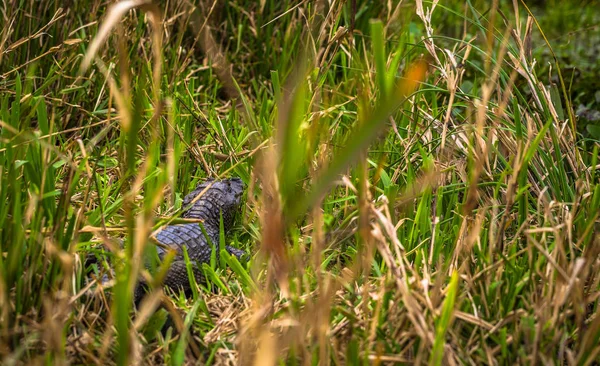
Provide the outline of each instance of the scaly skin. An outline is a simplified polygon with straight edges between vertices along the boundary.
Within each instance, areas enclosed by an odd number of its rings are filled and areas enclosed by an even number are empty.
[[[212,247],[207,241],[206,235],[214,246],[219,246],[220,240],[220,219],[222,214],[223,222],[223,227],[226,234],[230,231],[240,204],[243,191],[243,183],[238,177],[219,181],[210,179],[198,185],[195,190],[186,196],[183,201],[183,206],[186,210],[182,217],[201,220],[207,235],[203,233],[198,223],[171,225],[166,227],[155,235],[155,239],[161,245],[157,245],[157,251],[161,261],[168,250],[172,249],[176,250],[176,254],[164,280],[164,285],[170,288],[188,290],[190,286],[183,253],[183,247],[186,247],[189,258],[194,265],[193,272],[197,282],[205,282],[200,268],[201,264],[210,262]],[[246,254],[242,251],[228,246],[224,249],[231,254],[240,258]],[[135,296],[136,302],[140,300],[144,292],[142,286],[136,288]],[[217,250],[216,254],[217,260],[221,250]]]

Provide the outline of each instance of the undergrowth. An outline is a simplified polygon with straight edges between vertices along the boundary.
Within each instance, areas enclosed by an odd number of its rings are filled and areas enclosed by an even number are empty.
[[[291,1],[78,1],[66,6],[57,1],[23,2],[3,1],[0,40],[0,322],[0,354],[3,364],[249,364],[363,364],[372,363],[487,364],[592,364],[600,361],[600,248],[599,227],[600,197],[597,124],[577,117],[578,103],[594,109],[593,86],[578,89],[571,72],[580,56],[564,61],[566,49],[553,47],[578,31],[556,36],[559,27],[578,27],[554,8],[519,2]],[[224,240],[250,254],[243,264],[224,254],[221,262],[203,266],[207,278],[188,297],[156,286],[136,308],[132,301],[133,287],[142,275],[151,281],[156,274],[140,265],[152,246],[151,233],[178,220],[183,196],[208,177],[240,176],[247,192],[234,233]],[[594,3],[559,5],[594,21]],[[588,38],[599,39],[598,24],[585,25]]]

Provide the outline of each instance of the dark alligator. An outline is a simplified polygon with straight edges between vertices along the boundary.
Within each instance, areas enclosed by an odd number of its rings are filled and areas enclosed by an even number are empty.
[[[180,224],[167,226],[156,234],[155,238],[158,243],[157,248],[158,256],[162,261],[168,250],[176,249],[176,255],[162,283],[169,288],[189,290],[190,286],[182,247],[186,248],[190,261],[195,264],[193,272],[197,282],[205,282],[200,266],[204,263],[210,263],[213,245],[218,248],[220,241],[220,224],[222,219],[225,234],[232,228],[236,215],[240,205],[243,192],[243,184],[240,178],[230,178],[232,179],[217,180],[209,179],[201,183],[183,199],[183,206],[186,211],[182,214],[183,218],[203,220],[204,234],[199,223]],[[246,254],[242,251],[226,245],[226,251],[240,259]],[[143,285],[136,288],[135,298],[137,302],[143,295]],[[220,250],[215,253],[218,263]]]
[[[198,283],[205,282],[201,267],[203,263],[210,263],[213,246],[219,249],[215,254],[218,264],[220,252],[220,225],[222,219],[225,235],[231,230],[241,202],[244,187],[240,178],[231,178],[220,180],[208,179],[197,186],[194,191],[185,196],[183,202],[183,218],[200,220],[202,223],[193,223],[169,225],[154,235],[158,257],[162,261],[169,250],[176,250],[175,257],[168,270],[162,285],[176,290],[181,289],[187,292],[191,287],[185,263],[183,250],[185,246],[190,261],[193,265],[193,272],[195,279]],[[146,284],[142,282],[136,286],[134,297],[136,304],[140,301],[145,292]],[[245,252],[227,245],[224,250],[241,260],[245,256]],[[88,257],[88,263],[93,263],[95,258]],[[104,276],[102,282],[108,282],[108,277]],[[200,226],[204,227],[204,233]]]

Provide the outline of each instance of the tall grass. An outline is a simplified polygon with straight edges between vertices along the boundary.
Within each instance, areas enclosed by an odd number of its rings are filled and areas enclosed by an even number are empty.
[[[484,2],[291,2],[266,0],[216,2],[77,2],[67,9],[58,2],[4,2],[0,35],[0,196],[6,204],[0,206],[0,355],[4,363],[168,364],[360,364],[375,363],[484,364],[541,363],[592,364],[599,361],[600,321],[597,315],[600,287],[598,141],[583,140],[578,133],[567,82],[560,76],[558,86],[539,73],[531,35],[543,32],[522,3]],[[190,297],[164,290],[158,285],[171,259],[149,270],[141,264],[152,254],[151,234],[166,224],[177,223],[183,195],[206,177],[240,176],[247,186],[247,196],[234,235],[220,239],[249,252],[251,259],[244,264],[224,252],[204,267],[207,281],[196,285]],[[154,288],[136,308],[132,301],[134,285],[143,276]]]

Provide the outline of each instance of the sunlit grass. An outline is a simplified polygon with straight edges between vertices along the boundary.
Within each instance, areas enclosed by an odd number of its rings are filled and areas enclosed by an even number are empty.
[[[98,1],[76,2],[67,10],[58,2],[6,3],[0,33],[0,200],[0,357],[5,364],[53,363],[100,364],[164,363],[347,364],[377,363],[482,364],[547,363],[590,364],[598,361],[600,334],[598,311],[600,288],[598,141],[578,133],[567,79],[552,85],[547,75],[538,72],[540,63],[556,60],[534,60],[531,42],[541,33],[522,5],[453,1],[441,4],[390,2],[291,2],[266,0],[188,3],[127,1],[112,7]],[[207,279],[186,296],[155,287],[136,308],[132,302],[134,285],[141,275],[153,285],[162,277],[168,262],[154,269],[141,265],[152,253],[151,233],[162,225],[179,223],[183,197],[203,178],[240,176],[248,189],[234,234],[221,240],[249,252],[249,262],[240,261],[224,252],[203,267]]]

